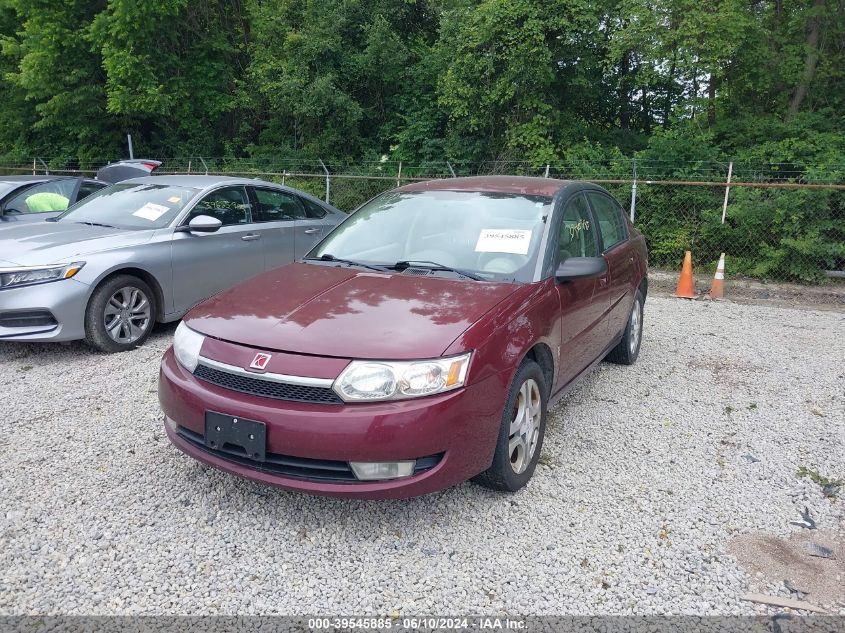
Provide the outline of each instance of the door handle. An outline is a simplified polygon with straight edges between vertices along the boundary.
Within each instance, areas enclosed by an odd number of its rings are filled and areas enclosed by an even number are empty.
[[[261,238],[261,235],[256,233],[251,233],[253,234],[248,234],[241,237],[241,240],[246,241],[253,241],[257,240]]]
[[[315,234],[320,232],[320,228],[313,228],[309,229],[305,229],[304,234],[309,235]]]

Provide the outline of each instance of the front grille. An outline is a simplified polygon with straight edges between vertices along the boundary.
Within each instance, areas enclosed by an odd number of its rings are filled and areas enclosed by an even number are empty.
[[[14,328],[25,327],[44,327],[58,325],[51,312],[39,310],[40,311],[21,311],[0,313],[0,327]]]
[[[209,448],[205,445],[204,436],[179,425],[176,433],[195,447],[222,459],[257,470],[295,479],[340,483],[374,483],[372,482],[359,482],[347,462],[343,461],[313,459],[289,456],[266,452],[265,461],[261,462],[249,458],[244,451],[233,448],[222,450]],[[428,471],[439,463],[442,454],[417,459],[414,474],[415,475]]]
[[[275,399],[309,403],[326,404],[343,404],[342,400],[332,389],[323,387],[305,386],[265,380],[234,374],[216,369],[200,363],[193,374],[196,378],[223,388],[243,393]]]

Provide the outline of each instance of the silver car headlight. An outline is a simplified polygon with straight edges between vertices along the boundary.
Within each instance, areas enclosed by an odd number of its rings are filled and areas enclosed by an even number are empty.
[[[337,378],[333,385],[333,389],[344,401],[355,402],[406,399],[431,395],[456,389],[464,385],[469,364],[471,352],[462,355],[439,359],[395,362],[391,361],[352,361]]]
[[[199,356],[205,337],[197,332],[189,328],[184,322],[180,322],[174,335],[173,347],[175,356],[177,360],[184,368],[193,373],[197,366],[199,361]]]
[[[81,270],[86,262],[73,262],[75,263],[43,267],[0,268],[0,289],[33,285],[72,278]]]

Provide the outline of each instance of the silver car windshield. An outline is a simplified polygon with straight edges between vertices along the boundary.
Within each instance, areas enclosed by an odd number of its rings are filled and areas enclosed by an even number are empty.
[[[189,201],[197,195],[200,189],[166,184],[140,183],[118,183],[100,190],[69,208],[57,221],[103,225],[126,229],[153,229],[166,227],[174,219]]]
[[[527,282],[532,281],[546,219],[551,213],[551,197],[488,192],[427,191],[423,192],[389,192],[369,202],[338,227],[309,254],[309,258],[349,260],[375,266],[393,267],[400,263],[418,264],[432,268],[435,264],[470,273],[484,280]]]

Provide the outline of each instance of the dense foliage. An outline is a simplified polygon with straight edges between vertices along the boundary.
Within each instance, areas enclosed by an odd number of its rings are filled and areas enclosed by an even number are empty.
[[[0,156],[61,158],[88,163],[125,155],[125,133],[132,133],[137,154],[155,157],[192,156],[282,157],[356,162],[386,157],[415,165],[455,163],[526,161],[536,166],[576,160],[600,166],[607,156],[665,160],[667,178],[683,178],[690,165],[707,161],[786,164],[790,177],[812,179],[814,169],[837,178],[845,163],[845,7],[839,0],[313,0],[0,0]],[[720,211],[707,191],[655,191],[654,212],[643,215],[655,253],[676,257],[678,249],[697,243],[724,249],[740,238],[760,252],[742,266],[752,274],[812,279],[821,267],[843,266],[842,199],[833,193],[736,190],[730,232],[712,220]],[[672,208],[701,209],[702,216],[693,225],[668,215]],[[794,254],[815,258],[812,270],[793,270]]]

